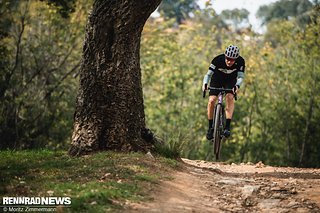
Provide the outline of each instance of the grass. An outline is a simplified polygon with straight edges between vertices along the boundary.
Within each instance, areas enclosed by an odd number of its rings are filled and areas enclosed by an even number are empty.
[[[64,151],[55,151],[42,150],[38,151],[0,151],[0,196],[20,197],[24,196],[31,197],[47,197],[51,196],[60,197],[71,197],[72,203],[70,208],[63,208],[68,212],[101,212],[123,210],[127,202],[145,201],[150,199],[149,192],[158,185],[160,180],[166,180],[170,179],[169,173],[173,168],[177,168],[179,165],[177,161],[163,157],[149,158],[141,153],[129,153],[129,154],[110,152],[103,152],[76,158],[69,157]]]

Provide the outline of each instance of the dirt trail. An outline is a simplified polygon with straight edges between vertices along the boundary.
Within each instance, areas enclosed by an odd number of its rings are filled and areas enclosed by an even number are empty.
[[[173,175],[174,179],[160,184],[158,190],[153,194],[154,201],[147,203],[132,204],[130,207],[130,212],[215,212],[315,212],[320,212],[320,169],[305,169],[295,168],[273,167],[263,165],[262,163],[254,164],[227,165],[227,164],[183,159],[185,165],[182,170],[178,171]]]

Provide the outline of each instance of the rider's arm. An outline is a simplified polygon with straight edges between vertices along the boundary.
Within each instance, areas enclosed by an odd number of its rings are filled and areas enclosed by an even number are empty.
[[[237,69],[238,69],[237,75],[237,79],[236,86],[238,86],[239,89],[242,84],[244,79],[245,73],[244,75],[245,69],[245,61],[241,56],[240,58]]]
[[[213,71],[209,69],[205,76],[204,75],[203,81],[203,85],[205,84],[209,84],[208,83],[213,73]]]
[[[237,85],[239,89],[242,83],[243,83],[244,77],[245,76],[244,72],[240,71],[239,70],[237,74],[237,78],[236,87]]]
[[[216,66],[211,63],[211,65],[210,65],[207,73],[204,77],[203,81],[203,85],[208,84],[209,81],[214,72],[215,67]]]

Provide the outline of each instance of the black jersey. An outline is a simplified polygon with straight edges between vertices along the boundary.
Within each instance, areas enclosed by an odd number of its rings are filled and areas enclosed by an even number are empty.
[[[217,56],[213,59],[209,68],[213,73],[211,77],[210,84],[211,87],[232,89],[236,83],[237,82],[238,72],[244,72],[245,70],[245,60],[240,56],[236,59],[235,63],[230,67],[227,66],[225,60],[225,56],[226,55],[222,54]],[[218,93],[217,91],[211,90],[209,95],[217,95]]]
[[[224,75],[228,75],[228,78],[237,78],[237,73],[240,72],[244,72],[245,70],[245,60],[240,56],[236,59],[235,63],[230,67],[227,66],[225,60],[225,56],[224,54],[220,54],[213,59],[209,68],[209,70],[213,71],[215,73],[213,74]]]

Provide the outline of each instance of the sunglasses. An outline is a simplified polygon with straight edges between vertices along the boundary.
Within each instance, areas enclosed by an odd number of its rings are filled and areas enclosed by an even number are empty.
[[[234,61],[237,60],[232,58],[226,57],[225,57],[227,61]]]

